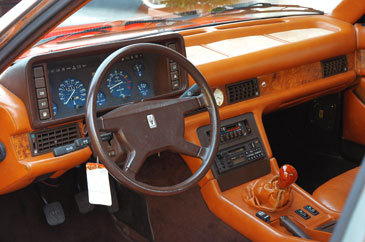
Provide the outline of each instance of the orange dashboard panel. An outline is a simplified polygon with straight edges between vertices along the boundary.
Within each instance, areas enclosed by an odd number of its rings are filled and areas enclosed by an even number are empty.
[[[91,156],[91,150],[87,148],[59,157],[54,157],[52,153],[49,153],[38,156],[31,156],[30,151],[30,145],[28,135],[32,130],[30,126],[27,112],[23,101],[18,98],[4,87],[0,84],[0,125],[2,128],[0,135],[0,139],[4,144],[7,151],[7,156],[0,164],[0,194],[7,193],[22,188],[30,183],[37,177],[46,174],[52,174],[57,171],[61,170],[65,171],[86,161]]]

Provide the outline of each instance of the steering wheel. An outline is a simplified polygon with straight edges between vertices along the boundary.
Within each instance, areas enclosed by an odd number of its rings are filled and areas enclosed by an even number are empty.
[[[211,90],[206,80],[196,67],[181,54],[164,46],[147,43],[139,43],[120,48],[107,57],[100,65],[96,71],[91,82],[86,103],[86,123],[93,150],[113,177],[119,182],[134,190],[151,195],[164,196],[178,194],[188,189],[197,183],[209,170],[214,160],[218,147],[218,136],[220,126],[218,108]],[[167,99],[148,100],[121,106],[97,118],[96,113],[96,101],[99,88],[101,84],[112,65],[122,58],[139,52],[160,55],[175,61],[178,65],[189,73],[201,89],[201,94],[198,96]],[[202,159],[202,163],[199,169],[191,176],[185,180],[175,185],[162,187],[154,186],[138,181],[136,175],[148,156],[165,150],[169,150]],[[208,109],[211,124],[210,139],[208,147],[202,147],[185,140],[184,135],[185,127],[184,114],[204,107]],[[100,136],[100,131],[113,133],[118,144],[126,150],[126,159],[121,167],[111,159],[103,146]]]

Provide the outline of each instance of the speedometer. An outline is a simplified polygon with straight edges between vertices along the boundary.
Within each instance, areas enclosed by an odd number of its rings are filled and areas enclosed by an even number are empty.
[[[58,90],[59,92],[59,97],[62,103],[68,107],[77,109],[84,106],[87,93],[86,89],[84,85],[80,80],[73,78],[68,78],[63,81],[60,85]]]
[[[133,84],[129,75],[129,74],[122,70],[115,70],[109,74],[107,80],[107,85],[111,94],[116,97],[119,98],[126,98],[131,96],[132,86]]]

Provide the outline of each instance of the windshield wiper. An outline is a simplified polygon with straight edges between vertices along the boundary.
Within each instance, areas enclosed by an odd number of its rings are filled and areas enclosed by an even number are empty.
[[[99,27],[86,29],[81,31],[71,33],[63,34],[58,35],[54,36],[44,39],[41,40],[34,45],[34,47],[41,45],[46,43],[63,37],[68,38],[74,35],[82,34],[86,33],[95,32],[99,32],[101,33],[110,32],[106,30],[112,28],[111,24]]]
[[[164,23],[173,22],[171,23],[178,22],[183,22],[188,21],[192,19],[199,18],[201,15],[195,10],[191,11],[177,13],[174,13],[174,15],[178,15],[180,17],[170,18],[166,18],[150,19],[134,20],[128,21],[124,23],[124,26],[128,26],[134,24],[153,23]]]
[[[274,7],[282,7],[282,9],[278,10],[270,10],[273,11],[289,11],[310,12],[314,12],[320,14],[324,14],[324,12],[319,10],[308,7],[304,7],[299,5],[295,5],[275,4],[263,2],[258,2],[256,3],[252,3],[246,4],[248,3],[242,3],[231,5],[224,6],[220,7],[217,7],[211,10],[211,14],[219,14],[234,11],[241,10],[262,9]],[[285,10],[289,8],[300,8],[293,10],[295,9]],[[261,11],[256,11],[259,12],[263,12]]]

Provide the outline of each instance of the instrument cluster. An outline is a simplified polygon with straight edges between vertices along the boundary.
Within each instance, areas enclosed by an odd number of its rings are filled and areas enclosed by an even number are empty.
[[[101,86],[97,96],[97,108],[100,110],[114,107],[126,103],[134,102],[155,96],[154,85],[154,80],[156,60],[156,56],[140,53],[123,58],[111,68]],[[55,119],[71,116],[84,113],[84,108],[87,96],[89,85],[96,70],[106,56],[102,55],[98,55],[71,59],[49,63],[47,67],[48,71],[52,98],[52,109]]]

